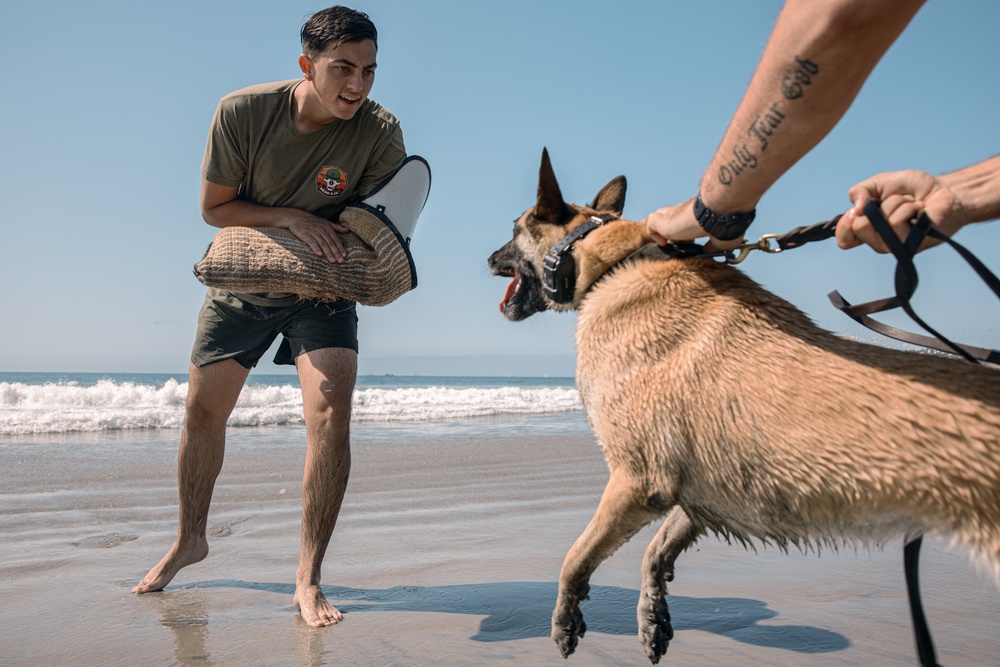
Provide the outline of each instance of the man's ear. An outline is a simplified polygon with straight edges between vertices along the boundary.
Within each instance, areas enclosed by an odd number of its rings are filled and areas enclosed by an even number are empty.
[[[625,200],[627,185],[626,179],[623,175],[619,175],[607,183],[598,193],[590,207],[598,211],[611,211],[620,217],[624,209]]]
[[[533,214],[536,219],[555,224],[561,224],[565,207],[565,203],[562,197],[561,192],[553,171],[547,150],[543,148],[539,177],[539,181],[537,201]]]
[[[314,75],[314,67],[311,59],[304,54],[299,56],[298,63],[304,76],[307,80],[311,80]]]

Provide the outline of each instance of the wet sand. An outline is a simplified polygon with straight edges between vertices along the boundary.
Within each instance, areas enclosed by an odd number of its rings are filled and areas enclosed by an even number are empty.
[[[636,638],[639,563],[656,526],[644,530],[597,571],[584,613],[589,627],[575,654],[565,662],[547,635],[561,560],[592,514],[606,480],[606,469],[592,437],[584,433],[525,435],[520,429],[508,434],[502,421],[486,420],[464,432],[355,428],[353,469],[347,499],[324,567],[324,591],[347,616],[339,625],[322,629],[307,628],[291,603],[299,537],[299,485],[304,454],[301,428],[241,429],[232,436],[212,509],[209,558],[182,571],[164,592],[137,596],[129,591],[170,546],[176,529],[175,432],[0,440],[0,665],[571,665],[649,665]],[[784,554],[774,548],[752,552],[708,538],[680,558],[669,601],[677,635],[661,665],[916,665],[904,588],[900,543],[890,544],[883,552]],[[1000,595],[989,576],[975,569],[964,550],[949,551],[941,541],[925,541],[921,572],[924,599],[941,665],[1000,665]]]

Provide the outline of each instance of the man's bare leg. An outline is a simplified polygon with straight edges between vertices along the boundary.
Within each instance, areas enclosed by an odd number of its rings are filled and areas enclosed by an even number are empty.
[[[351,460],[349,437],[351,402],[357,373],[357,355],[352,349],[328,348],[301,355],[296,360],[303,396],[304,412],[308,436],[308,447],[303,479],[302,538],[294,599],[304,621],[310,626],[319,627],[335,624],[342,619],[342,613],[328,602],[320,586],[322,562],[336,523],[347,486]]]
[[[221,469],[224,455],[226,423],[239,396],[249,371],[233,359],[201,367],[191,366],[189,374],[189,389],[178,457],[179,525],[177,541],[158,564],[151,569],[132,591],[138,594],[162,590],[183,567],[204,559],[208,553],[206,530],[208,513],[215,482]]]

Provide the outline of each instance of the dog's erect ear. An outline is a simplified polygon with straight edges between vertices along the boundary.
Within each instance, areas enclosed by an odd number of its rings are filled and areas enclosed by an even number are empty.
[[[624,209],[624,207],[627,185],[626,179],[622,174],[608,182],[599,192],[590,207],[598,211],[611,211],[620,217]]]
[[[540,171],[537,201],[534,211],[534,218],[555,224],[560,224],[562,220],[565,204],[546,149],[543,148]]]

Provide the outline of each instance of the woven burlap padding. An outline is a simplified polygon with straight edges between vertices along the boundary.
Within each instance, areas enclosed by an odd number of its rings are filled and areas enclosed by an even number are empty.
[[[384,306],[415,287],[416,275],[408,250],[395,231],[370,209],[348,206],[341,214],[339,222],[352,232],[340,235],[348,256],[344,263],[338,264],[316,255],[308,246],[285,229],[269,228],[227,227],[218,232],[203,258],[194,268],[195,275],[205,285],[242,293],[285,292],[308,298],[331,300],[341,297],[369,306]]]

